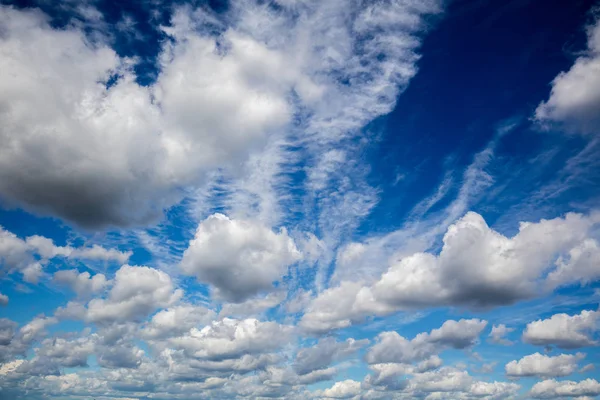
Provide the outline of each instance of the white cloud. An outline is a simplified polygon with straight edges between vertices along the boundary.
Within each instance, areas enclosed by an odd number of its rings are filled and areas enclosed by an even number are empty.
[[[463,349],[473,346],[488,322],[476,319],[467,320],[462,319],[458,321],[450,320],[443,323],[441,327],[428,333],[421,333],[409,340],[393,331],[379,333],[377,337],[377,343],[370,348],[366,356],[366,361],[371,364],[392,363],[409,363],[424,360],[448,348]]]
[[[547,319],[543,320],[537,320],[529,323],[523,333],[523,341],[531,344],[543,346],[554,345],[566,349],[597,345],[598,342],[592,338],[594,333],[598,331],[598,319],[600,319],[600,311],[594,311],[584,310],[579,314],[571,316],[563,313],[554,315]]]
[[[219,313],[219,316],[233,316],[240,317],[257,315],[277,306],[283,301],[284,301],[287,295],[284,291],[268,293],[265,297],[252,298],[240,303],[228,303],[224,304]]]
[[[563,354],[556,356],[549,356],[538,353],[525,356],[519,360],[514,360],[506,364],[505,368],[507,376],[518,377],[528,377],[532,376],[548,378],[549,377],[560,377],[569,375],[576,371],[578,367],[578,363],[586,356],[582,353],[572,354]]]
[[[98,245],[94,245],[91,247],[84,247],[74,248],[70,246],[56,246],[52,240],[38,235],[32,236],[22,239],[13,233],[6,230],[0,226],[0,262],[7,271],[9,273],[16,271],[20,272],[23,276],[25,281],[32,283],[36,283],[43,274],[43,266],[51,259],[58,257],[76,260],[94,260],[113,261],[122,263],[127,261],[133,252],[122,252],[115,249],[106,249]]]
[[[600,19],[588,28],[588,47],[585,55],[578,57],[573,65],[568,71],[560,73],[552,82],[552,88],[549,99],[539,105],[535,112],[535,118],[543,124],[554,123],[562,124],[568,131],[584,134],[598,134],[600,127],[600,77]]]
[[[324,390],[319,394],[325,398],[342,399],[346,399],[351,398],[360,394],[361,388],[361,383],[353,380],[346,380],[337,382],[331,387]]]
[[[61,367],[76,367],[87,366],[88,357],[95,351],[95,344],[91,337],[87,337],[69,341],[62,338],[45,339],[41,344],[40,348],[36,349],[36,357],[44,359],[48,363],[57,365]]]
[[[469,392],[474,398],[497,399],[508,399],[513,398],[521,388],[518,384],[506,382],[486,382],[480,381],[472,384]]]
[[[547,280],[547,284],[552,287],[556,287],[575,282],[580,282],[583,284],[587,284],[600,278],[600,248],[597,241],[593,239],[588,239],[583,242],[569,251],[565,258],[559,258],[556,263],[557,268],[548,275]]]
[[[157,309],[171,306],[180,299],[184,292],[176,288],[169,275],[164,272],[144,266],[137,266],[123,265],[116,273],[111,287],[106,297],[91,299],[86,307],[82,303],[69,302],[65,308],[58,309],[56,313],[57,317],[66,318],[83,319],[89,322],[100,323],[125,322],[135,320],[142,320],[146,318]]]
[[[544,280],[544,273],[566,253],[578,254],[576,249],[589,241],[589,235],[600,220],[598,212],[588,216],[570,213],[563,217],[531,223],[522,222],[516,235],[509,238],[490,228],[479,214],[470,212],[449,227],[443,239],[443,246],[439,255],[427,253],[417,253],[391,260],[388,271],[372,284],[344,281],[337,286],[327,289],[312,301],[300,323],[305,329],[318,332],[347,326],[370,315],[383,315],[402,310],[438,306],[460,306],[472,308],[488,308],[511,304],[517,301],[533,297],[558,285],[555,280]],[[556,270],[561,277],[561,283],[586,283],[589,279],[581,273],[566,274],[559,260]]]
[[[183,305],[174,306],[156,313],[146,325],[142,332],[143,336],[152,339],[166,338],[180,335],[188,331],[198,325],[207,325],[217,316],[213,311],[201,306],[183,304]]]
[[[473,383],[472,377],[465,371],[450,367],[443,367],[437,370],[415,375],[409,382],[409,388],[414,391],[433,392],[467,392]]]
[[[34,210],[55,215],[89,226],[144,224],[184,196],[179,188],[201,183],[215,168],[236,169],[254,149],[260,149],[273,137],[285,139],[289,130],[309,140],[315,161],[321,159],[321,143],[332,142],[354,134],[374,118],[392,111],[398,95],[417,72],[419,34],[425,29],[424,16],[441,12],[440,1],[378,3],[363,7],[341,1],[324,3],[312,0],[293,4],[281,3],[276,10],[255,2],[235,1],[224,14],[212,14],[206,8],[176,7],[170,25],[163,28],[169,39],[162,41],[157,80],[148,86],[137,85],[132,67],[134,60],[122,58],[106,45],[103,37],[88,40],[80,23],[59,30],[50,27],[43,13],[2,8],[2,20],[7,30],[1,41],[4,57],[1,103],[10,111],[2,115],[3,161],[0,194],[4,199]],[[252,166],[250,170],[269,166],[260,179],[247,170],[247,185],[233,185],[264,204],[264,210],[276,211],[279,207],[274,191],[280,166],[276,156],[275,162]],[[87,23],[102,21],[101,14],[88,5],[85,10],[74,7]],[[107,87],[106,82],[116,74],[120,75],[115,84]],[[48,51],[50,41],[55,51]]]
[[[109,283],[103,274],[96,274],[92,277],[88,271],[80,273],[76,270],[63,270],[55,272],[54,281],[67,285],[80,296],[85,295],[90,295],[102,291]]]
[[[514,328],[510,328],[503,324],[494,325],[489,335],[489,341],[492,343],[504,345],[506,346],[511,345],[515,342],[506,339],[506,335],[514,331]]]
[[[138,86],[128,64],[130,60],[120,58],[114,51],[101,43],[93,45],[79,29],[71,27],[61,30],[50,28],[43,13],[19,11],[3,6],[0,14],[5,31],[1,41],[4,57],[1,104],[11,112],[3,113],[1,134],[3,139],[1,195],[7,200],[22,204],[31,209],[57,215],[87,226],[120,225],[145,222],[158,215],[163,207],[172,204],[177,186],[197,182],[208,169],[228,164],[265,140],[269,133],[286,125],[292,115],[287,97],[298,81],[310,87],[310,79],[294,71],[279,52],[273,51],[250,35],[232,30],[225,32],[220,39],[228,48],[225,55],[219,54],[216,38],[185,27],[192,24],[182,9],[174,18],[173,41],[164,41],[158,80],[150,87]],[[105,84],[114,73],[121,75],[116,83],[107,88]],[[53,51],[49,51],[48,41],[52,43]]]
[[[543,399],[562,398],[580,398],[586,396],[595,397],[600,395],[600,383],[593,379],[587,379],[579,382],[571,381],[557,381],[553,379],[536,383],[531,389],[529,393],[531,397]]]
[[[0,306],[4,306],[8,305],[9,301],[9,297],[8,296],[1,293],[0,294]]]
[[[297,352],[294,364],[294,370],[301,375],[305,375],[313,372],[317,370],[325,370],[333,362],[339,361],[344,358],[349,356],[356,352],[361,348],[369,343],[368,339],[359,340],[355,340],[351,338],[344,341],[338,342],[332,337],[328,337],[319,340],[315,345],[301,349]]]
[[[591,371],[595,369],[595,365],[593,363],[589,363],[582,367],[579,371],[579,373],[585,373]]]
[[[215,321],[201,329],[193,328],[183,335],[169,339],[170,345],[177,349],[184,350],[189,357],[214,361],[239,358],[246,354],[259,354],[277,350],[291,339],[292,331],[291,327],[272,322],[262,322],[255,319],[238,320],[226,318],[220,321]]]
[[[59,321],[53,317],[40,316],[36,317],[19,329],[19,333],[20,337],[23,342],[28,343],[38,339],[44,334],[47,327],[57,323]]]
[[[300,259],[301,255],[284,228],[278,234],[259,223],[242,220],[232,220],[221,214],[214,214],[199,224],[195,237],[184,254],[180,267],[187,275],[194,275],[202,282],[210,283],[217,291],[217,295],[236,302],[240,302],[262,291],[272,290],[274,281],[279,280],[286,272],[288,266]]]

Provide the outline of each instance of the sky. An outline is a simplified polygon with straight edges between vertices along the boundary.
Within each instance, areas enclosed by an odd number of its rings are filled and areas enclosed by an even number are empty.
[[[155,0],[133,1],[85,0],[0,0],[0,399],[190,400],[213,399],[421,399],[425,400],[600,399],[600,102],[600,3],[581,0]]]

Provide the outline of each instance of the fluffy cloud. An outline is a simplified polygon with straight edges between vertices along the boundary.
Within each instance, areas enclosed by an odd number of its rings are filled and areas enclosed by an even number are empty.
[[[262,322],[255,319],[238,320],[226,318],[220,321],[215,321],[201,329],[193,328],[183,335],[169,339],[170,345],[177,349],[184,350],[187,355],[194,358],[216,361],[230,359],[239,358],[243,355],[264,353],[275,350],[288,342],[291,338],[292,328],[288,326],[278,324],[274,322]]]
[[[596,345],[597,341],[593,339],[593,334],[598,331],[598,320],[600,317],[600,311],[592,311],[584,310],[579,314],[571,316],[563,313],[554,315],[547,319],[543,320],[537,320],[529,323],[523,333],[523,340],[528,343],[536,345],[545,346],[552,345],[568,349]]]
[[[257,315],[277,306],[283,302],[288,295],[282,291],[278,292],[268,293],[265,297],[252,298],[240,303],[228,303],[224,304],[219,314],[221,316],[232,316],[241,317]]]
[[[351,398],[360,394],[361,388],[361,383],[356,381],[350,380],[346,380],[337,382],[330,388],[324,390],[320,393],[322,397],[326,398],[339,399],[346,399]]]
[[[8,305],[9,299],[9,297],[8,296],[1,293],[0,294],[0,306],[4,306]]]
[[[533,297],[543,291],[568,283],[587,283],[591,275],[596,276],[592,268],[564,265],[562,255],[571,251],[571,260],[576,260],[580,247],[590,243],[591,230],[600,222],[600,214],[594,213],[588,216],[571,213],[562,218],[540,221],[536,223],[521,223],[517,234],[511,239],[488,227],[481,216],[471,211],[449,227],[443,239],[443,246],[439,256],[428,253],[416,253],[392,262],[388,270],[373,284],[343,281],[339,286],[328,289],[322,293],[309,305],[301,323],[307,330],[320,331],[343,327],[372,314],[381,315],[388,314],[396,311],[435,306],[461,306],[473,308],[486,308],[511,304],[517,301]],[[544,281],[544,274],[554,261],[558,266],[551,272],[549,280]],[[581,272],[570,274],[561,271],[575,268]]]
[[[194,238],[185,252],[180,265],[185,274],[194,275],[202,282],[210,283],[216,290],[218,295],[235,302],[240,302],[259,292],[272,289],[273,282],[281,278],[289,265],[300,259],[301,255],[292,240],[283,228],[278,234],[266,227],[254,222],[241,220],[232,220],[221,214],[214,214],[199,224]]]
[[[569,131],[585,134],[598,134],[600,127],[600,91],[596,88],[600,87],[600,20],[596,20],[595,25],[588,27],[588,48],[585,54],[577,58],[574,64],[569,71],[560,73],[552,82],[552,88],[549,99],[538,106],[535,113],[535,118],[542,123],[558,123],[564,126]]]
[[[54,280],[57,282],[68,285],[71,289],[79,295],[87,295],[97,293],[103,290],[108,284],[106,277],[102,274],[96,274],[92,277],[88,271],[79,274],[77,270],[61,270],[54,273]]]
[[[505,365],[506,375],[514,377],[528,377],[532,376],[543,377],[558,377],[570,375],[577,370],[579,361],[585,357],[585,354],[579,353],[571,355],[569,354],[563,354],[556,356],[547,356],[539,353],[535,353],[524,357],[519,360],[514,360]]]
[[[188,331],[198,325],[207,325],[217,316],[213,311],[201,306],[188,305],[184,305],[173,306],[166,310],[162,310],[154,315],[144,328],[142,332],[145,338],[156,339],[178,336]]]
[[[600,248],[597,241],[589,238],[579,245],[571,249],[566,256],[558,259],[556,263],[557,268],[548,275],[547,280],[547,285],[551,287],[557,287],[574,282],[581,282],[583,285],[596,280],[600,277]]]
[[[63,318],[82,319],[87,321],[101,324],[145,319],[150,314],[157,309],[170,306],[180,299],[183,293],[180,289],[176,289],[169,275],[164,272],[149,267],[124,265],[115,274],[114,283],[106,297],[92,299],[86,306],[76,302],[69,302],[65,308],[59,308],[56,313],[57,317]]]
[[[87,366],[88,357],[94,352],[95,344],[91,337],[81,338],[71,341],[61,338],[46,339],[41,343],[41,347],[36,350],[36,357],[40,360],[63,367],[70,367]]]
[[[218,52],[216,38],[189,30],[186,37],[177,36],[185,30],[184,12],[174,17],[175,25],[170,33],[174,40],[165,42],[158,81],[150,87],[137,85],[128,62],[102,43],[91,43],[80,29],[70,27],[61,31],[51,28],[45,15],[37,11],[25,12],[2,6],[0,17],[5,32],[0,43],[4,57],[0,104],[3,108],[1,136],[5,144],[0,154],[2,175],[0,193],[5,200],[24,205],[31,209],[61,216],[86,226],[119,225],[144,222],[159,215],[161,207],[172,204],[175,187],[198,179],[201,172],[237,158],[254,145],[263,141],[269,132],[286,125],[291,115],[286,97],[296,82],[293,76],[283,81],[279,79],[277,54],[248,35],[228,31],[221,40],[228,44],[229,52],[224,56]],[[116,73],[119,77],[113,86],[106,84]],[[48,42],[53,44],[54,51],[49,51]]]
[[[22,11],[7,7],[1,9],[0,20],[5,29],[0,44],[3,57],[0,101],[3,149],[0,153],[0,198],[36,211],[59,216],[89,227],[142,224],[154,218],[185,195],[180,188],[201,183],[209,171],[238,167],[254,149],[261,149],[272,136],[285,137],[286,127],[301,120],[300,127],[309,139],[321,144],[355,132],[373,119],[392,110],[397,97],[416,73],[418,34],[424,30],[423,16],[441,12],[440,1],[430,0],[417,4],[392,1],[365,7],[336,0],[327,4],[315,1],[278,3],[277,9],[264,7],[260,2],[234,1],[225,13],[213,14],[206,8],[175,7],[170,25],[157,28],[168,39],[161,42],[157,79],[146,86],[138,84],[132,66],[135,60],[119,57],[102,36],[89,38],[79,24],[68,25],[63,29],[52,29],[46,16],[38,11]],[[88,5],[76,8],[86,21],[102,21],[102,15]]]
[[[579,382],[569,381],[557,381],[552,379],[536,383],[531,389],[529,393],[531,397],[543,399],[562,398],[578,398],[586,396],[595,397],[600,395],[600,383],[593,379],[587,379]]]
[[[126,262],[132,253],[130,252],[122,252],[115,249],[109,249],[96,245],[89,247],[74,248],[70,246],[58,246],[50,239],[40,236],[30,236],[24,239],[20,238],[13,233],[6,230],[0,227],[0,263],[9,273],[17,271],[23,274],[24,280],[33,283],[37,282],[43,272],[43,265],[47,263],[50,259],[57,257],[76,260],[92,260],[112,261],[121,263]]]
[[[475,380],[467,371],[453,367],[445,367],[434,369],[421,370],[405,364],[380,364],[371,366],[377,373],[373,376],[369,376],[363,383],[363,389],[367,389],[361,398],[370,399],[385,399],[392,398],[405,399],[420,398],[446,400],[459,399],[475,399],[482,398],[490,400],[499,399],[512,399],[518,392],[520,388],[519,384],[498,381],[490,382]],[[404,375],[405,379],[399,379]]]
[[[507,334],[512,332],[516,329],[506,327],[503,323],[498,325],[494,325],[489,335],[489,341],[492,343],[503,345],[507,346],[513,344],[513,342],[505,338]]]
[[[354,353],[364,346],[368,344],[369,340],[360,340],[348,339],[342,342],[337,342],[332,336],[318,341],[316,345],[309,347],[300,349],[297,354],[295,359],[294,368],[297,373],[301,375],[305,375],[318,370],[325,370],[332,362],[337,361]]]
[[[421,333],[409,340],[393,331],[380,333],[377,337],[377,343],[370,348],[366,356],[366,361],[371,364],[390,363],[409,363],[424,360],[447,348],[462,349],[468,348],[476,343],[487,322],[476,319],[467,320],[463,319],[459,321],[448,320],[439,328],[433,330],[429,333]]]

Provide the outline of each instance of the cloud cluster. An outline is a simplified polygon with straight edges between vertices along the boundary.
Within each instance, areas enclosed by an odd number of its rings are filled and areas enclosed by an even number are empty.
[[[600,311],[583,310],[580,314],[574,315],[569,315],[564,313],[552,315],[550,318],[537,320],[527,324],[526,328],[523,333],[523,340],[528,343],[543,346],[556,346],[562,348],[571,349],[597,345],[598,341],[593,339],[599,330],[598,320],[600,319]]]
[[[398,311],[439,306],[456,306],[477,309],[509,305],[521,300],[531,298],[560,286],[577,283],[583,284],[600,276],[599,264],[600,254],[592,250],[586,252],[583,248],[596,249],[596,240],[592,237],[594,228],[600,221],[598,214],[584,215],[571,213],[561,218],[540,221],[536,223],[522,222],[516,235],[509,238],[490,228],[479,214],[469,212],[449,227],[443,238],[443,246],[439,254],[417,253],[392,260],[387,271],[373,283],[342,281],[340,285],[326,290],[311,302],[300,324],[306,329],[317,332],[347,326],[369,315],[383,315]],[[547,269],[554,267],[545,277]]]
[[[22,274],[25,281],[33,283],[37,282],[43,273],[43,268],[51,259],[59,257],[71,260],[108,261],[123,263],[127,261],[131,255],[132,251],[124,252],[114,249],[107,249],[98,245],[87,247],[58,246],[50,239],[36,235],[22,239],[13,233],[0,227],[0,264],[6,273],[18,272]]]
[[[272,135],[283,137],[289,128],[300,128],[308,138],[317,135],[328,141],[358,130],[372,119],[392,110],[398,94],[416,73],[418,33],[424,29],[423,16],[441,11],[438,0],[430,0],[417,4],[393,1],[361,7],[359,2],[281,2],[275,9],[256,2],[235,2],[221,15],[203,8],[176,7],[169,25],[158,28],[168,37],[160,44],[157,80],[146,86],[138,84],[133,68],[136,60],[119,56],[102,37],[87,37],[85,30],[74,24],[59,30],[52,27],[48,17],[38,10],[24,11],[5,6],[0,9],[0,22],[4,28],[0,44],[4,62],[0,82],[0,115],[2,143],[0,197],[5,201],[38,212],[58,216],[87,227],[122,226],[147,223],[182,198],[181,188],[202,183],[209,172],[220,168],[235,169],[255,150],[261,150]]]
[[[423,360],[437,354],[446,348],[464,349],[474,345],[488,322],[476,319],[467,320],[463,319],[458,321],[451,320],[447,321],[439,328],[433,330],[429,333],[422,333],[410,340],[403,337],[393,331],[380,333],[377,337],[377,343],[370,348],[366,356],[366,361],[371,364],[394,363],[410,363]]]
[[[301,254],[297,249],[294,242],[283,228],[278,234],[259,223],[242,220],[233,220],[221,214],[214,214],[199,224],[195,237],[190,243],[183,256],[180,266],[183,272],[189,275],[194,275],[201,281],[212,285],[216,291],[215,295],[236,302],[240,302],[262,291],[272,290],[274,282],[280,279],[287,271],[287,267],[301,258]]]
[[[589,135],[596,135],[600,130],[600,93],[597,89],[600,84],[600,20],[596,20],[594,24],[588,27],[588,38],[587,49],[584,54],[576,59],[572,67],[567,72],[562,72],[553,80],[551,92],[548,100],[540,104],[535,111],[535,118],[543,124],[557,123],[571,132]]]
[[[507,376],[516,377],[528,377],[532,376],[543,377],[555,377],[568,376],[577,370],[578,364],[586,355],[582,353],[572,354],[562,354],[554,357],[543,355],[539,353],[528,355],[519,360],[515,360],[508,363],[505,368]]]

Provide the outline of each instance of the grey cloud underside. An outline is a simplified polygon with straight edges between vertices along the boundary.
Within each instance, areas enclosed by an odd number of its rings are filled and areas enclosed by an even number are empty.
[[[174,9],[170,26],[158,27],[169,39],[161,42],[157,80],[148,86],[137,85],[131,59],[119,57],[101,34],[89,41],[79,23],[60,30],[52,29],[47,16],[36,10],[21,11],[2,6],[0,18],[4,34],[0,39],[4,56],[0,87],[0,136],[4,144],[0,157],[0,197],[6,204],[65,219],[88,228],[143,225],[156,220],[165,209],[180,201],[186,192],[180,189],[199,186],[218,168],[233,176],[252,172],[250,155],[271,155],[265,145],[273,141],[288,142],[298,135],[311,154],[308,159],[319,159],[321,146],[355,133],[373,119],[392,110],[397,96],[416,72],[418,33],[424,30],[423,16],[440,12],[440,3],[432,0],[427,2],[393,1],[372,4],[306,1],[272,8],[252,2],[234,2],[222,16],[203,9]],[[102,20],[89,5],[73,8],[101,25]],[[271,165],[273,174],[289,157],[285,156]],[[105,84],[114,76],[119,78],[109,87]]]

